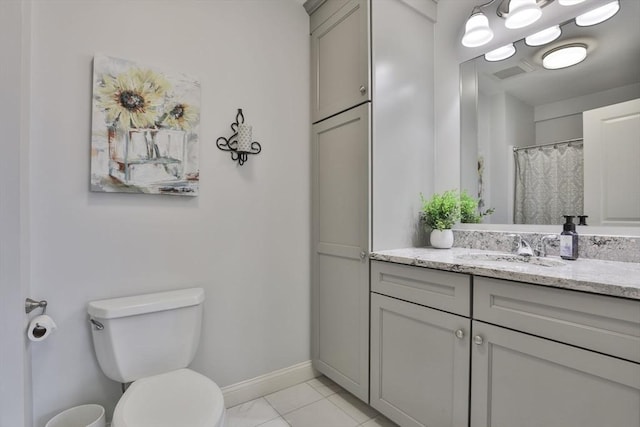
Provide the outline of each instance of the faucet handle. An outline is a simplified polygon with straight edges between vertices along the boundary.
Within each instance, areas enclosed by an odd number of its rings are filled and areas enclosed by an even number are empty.
[[[517,253],[519,248],[520,248],[522,240],[522,237],[518,234],[511,233],[506,235],[508,237],[514,238],[514,239],[511,244],[511,252],[513,253]]]
[[[533,256],[533,251],[530,243],[524,238],[519,234],[509,234],[506,236],[515,238],[511,249],[512,253],[522,256]]]
[[[536,252],[538,256],[546,257],[547,255],[547,242],[551,240],[558,240],[559,236],[554,234],[550,234],[542,237],[540,239],[537,246],[536,247]]]
[[[519,245],[517,254],[521,256],[529,257],[534,255],[534,251],[533,250],[530,243],[525,239],[521,237]]]

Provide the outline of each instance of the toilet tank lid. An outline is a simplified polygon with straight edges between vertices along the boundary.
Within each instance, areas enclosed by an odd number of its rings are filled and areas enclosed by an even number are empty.
[[[201,304],[204,300],[204,290],[201,288],[192,288],[179,290],[116,298],[93,301],[88,303],[88,312],[92,317],[104,319],[118,318],[185,307],[197,305]]]

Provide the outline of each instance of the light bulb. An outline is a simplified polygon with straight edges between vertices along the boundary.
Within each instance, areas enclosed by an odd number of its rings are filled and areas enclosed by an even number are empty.
[[[508,58],[514,55],[516,51],[516,49],[513,43],[500,47],[489,52],[484,55],[485,59],[491,62],[500,61]]]
[[[577,26],[589,26],[598,24],[610,18],[617,13],[620,8],[619,0],[616,0],[611,2],[585,13],[576,17],[575,21]]]
[[[479,12],[472,15],[467,21],[465,27],[465,33],[462,39],[462,44],[467,47],[477,47],[485,44],[492,40],[493,36],[493,32],[489,26],[487,17],[483,13]]]
[[[560,36],[562,32],[558,24],[531,35],[525,38],[525,43],[530,46],[540,46],[548,43],[556,39]]]
[[[505,22],[505,26],[510,29],[516,29],[525,27],[532,24],[542,16],[542,12],[539,6],[537,5],[536,0],[510,0],[508,14]]]
[[[560,5],[565,6],[570,6],[578,4],[583,2],[586,0],[558,0]]]

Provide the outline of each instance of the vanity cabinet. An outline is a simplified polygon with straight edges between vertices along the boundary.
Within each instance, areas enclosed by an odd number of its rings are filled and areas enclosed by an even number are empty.
[[[436,426],[475,427],[633,427],[640,425],[640,301],[517,282],[378,261],[371,261],[371,405],[402,427]]]
[[[370,100],[370,85],[369,0],[328,0],[312,13],[310,18],[311,32],[311,41],[312,119],[314,123],[359,104]]]
[[[371,297],[371,406],[402,426],[421,427],[427,426],[456,427],[467,425],[468,419],[470,336],[471,321],[468,316],[470,307],[470,276],[459,274],[373,261],[371,267],[372,292]],[[421,303],[407,302],[403,298]]]
[[[579,427],[627,427],[640,425],[640,301],[631,300],[475,276],[474,282],[472,368],[471,387],[471,427],[507,426],[532,427],[536,426]]]

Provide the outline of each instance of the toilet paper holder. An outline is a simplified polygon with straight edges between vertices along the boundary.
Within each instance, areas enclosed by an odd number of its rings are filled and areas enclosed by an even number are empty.
[[[38,308],[42,308],[42,314],[45,314],[47,305],[48,304],[46,300],[37,301],[30,298],[26,298],[25,303],[25,310],[27,314],[31,313],[34,310]]]

